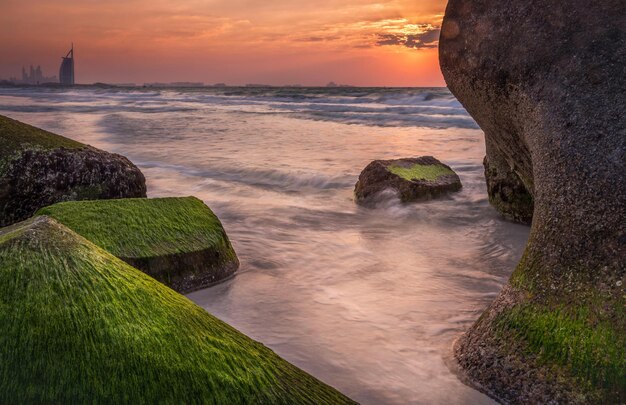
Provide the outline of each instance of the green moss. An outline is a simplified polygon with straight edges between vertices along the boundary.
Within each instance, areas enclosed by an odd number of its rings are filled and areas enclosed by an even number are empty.
[[[533,304],[524,304],[516,307],[501,315],[495,323],[500,333],[513,334],[516,340],[524,343],[530,353],[536,355],[539,362],[544,365],[563,367],[567,372],[583,381],[591,387],[607,392],[611,392],[622,398],[626,398],[626,336],[613,328],[614,322],[600,321],[589,307],[582,305],[552,309]]]
[[[528,291],[532,291],[534,286],[533,279],[527,275],[533,273],[538,274],[534,263],[533,256],[529,251],[529,249],[526,249],[521,258],[515,270],[512,274],[510,278],[509,283],[520,290]]]
[[[408,168],[392,165],[386,168],[391,172],[402,178],[410,181],[413,180],[420,180],[435,181],[441,176],[450,174],[454,174],[454,172],[446,167],[441,165],[424,165],[416,164]]]
[[[591,402],[606,403],[623,403],[626,399],[626,296],[611,283],[607,284],[606,269],[593,269],[576,267],[564,268],[546,267],[535,252],[532,239],[510,280],[510,285],[517,291],[524,302],[502,313],[495,322],[497,332],[509,342],[518,343],[536,357],[539,366],[546,366],[569,381],[573,375],[583,393],[597,399]]]
[[[261,403],[292,404],[338,404],[351,402],[346,397],[280,358],[263,345],[250,339],[209,314],[186,298],[131,267],[50,218],[40,217],[0,232],[0,403],[203,403],[226,404]]]
[[[79,234],[118,257],[139,258],[160,256],[198,251],[212,247],[216,249],[228,251],[234,255],[226,234],[218,218],[203,202],[193,196],[184,198],[130,199],[62,202],[39,210],[36,214],[51,216]]]
[[[85,147],[84,144],[69,139],[4,116],[0,115],[0,160],[13,155],[18,151],[28,149],[51,150],[63,147],[69,149],[73,149]]]

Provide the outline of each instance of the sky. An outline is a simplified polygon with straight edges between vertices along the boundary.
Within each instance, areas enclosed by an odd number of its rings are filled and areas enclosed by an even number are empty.
[[[330,82],[360,86],[444,86],[438,64],[437,43],[446,0],[94,0],[0,0],[0,78],[20,77],[22,66],[40,65],[45,75],[57,75],[61,59],[74,41],[77,83],[137,83],[185,81],[239,85],[250,83],[278,85],[325,85]]]

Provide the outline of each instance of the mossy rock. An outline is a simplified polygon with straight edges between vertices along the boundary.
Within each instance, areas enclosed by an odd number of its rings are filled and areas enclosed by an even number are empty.
[[[516,404],[537,403],[572,404],[622,404],[626,397],[626,296],[609,297],[597,294],[597,290],[588,285],[586,290],[578,289],[573,291],[554,285],[554,296],[548,299],[527,286],[521,286],[520,278],[528,268],[520,264],[511,282],[465,335],[457,340],[454,352],[464,374],[473,380],[482,382],[475,387],[504,403]],[[579,282],[570,278],[568,288]]]
[[[337,391],[280,358],[274,352],[217,319],[187,299],[83,238],[52,218],[41,216],[0,230],[0,403],[125,403],[290,404],[343,404],[352,402]]]
[[[394,160],[377,160],[372,162],[363,170],[355,187],[355,201],[362,205],[372,205],[379,201],[386,190],[391,190],[399,197],[402,202],[408,202],[432,199],[461,189],[461,182],[457,174],[448,166],[430,156],[400,159]]]
[[[222,225],[213,212],[201,201],[194,197],[180,198],[132,199],[62,202],[39,210],[37,214],[50,216],[112,254],[179,292],[188,292],[207,287],[233,275],[240,264]]]
[[[439,54],[442,71],[448,87],[484,131],[488,165],[487,170],[491,199],[501,211],[522,219],[532,217],[532,224],[523,258],[503,291],[457,344],[455,354],[469,381],[504,404],[626,404],[626,138],[624,130],[626,76],[623,62],[626,58],[623,0],[548,2],[541,0],[449,0],[442,25]]]
[[[145,178],[139,169],[123,156],[112,154],[0,115],[0,226],[5,226],[29,218],[40,208],[62,201],[77,200],[146,197]]]

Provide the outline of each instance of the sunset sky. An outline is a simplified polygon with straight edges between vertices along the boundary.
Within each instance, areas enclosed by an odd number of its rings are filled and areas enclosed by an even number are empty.
[[[437,40],[446,0],[177,0],[72,0],[2,0],[0,18],[0,78],[21,75],[21,65],[40,64],[45,75],[57,75],[61,58],[74,40],[76,51],[76,77],[78,83],[107,82],[115,83],[136,82],[201,81],[207,83],[225,82],[232,85],[245,83],[323,85],[330,81],[362,86],[444,86],[437,62]]]

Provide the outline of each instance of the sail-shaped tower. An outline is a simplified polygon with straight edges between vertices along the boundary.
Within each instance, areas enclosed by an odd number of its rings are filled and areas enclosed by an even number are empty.
[[[73,43],[70,50],[65,57],[62,57],[62,62],[59,73],[60,83],[63,85],[74,85],[75,82],[74,77],[74,54]]]

